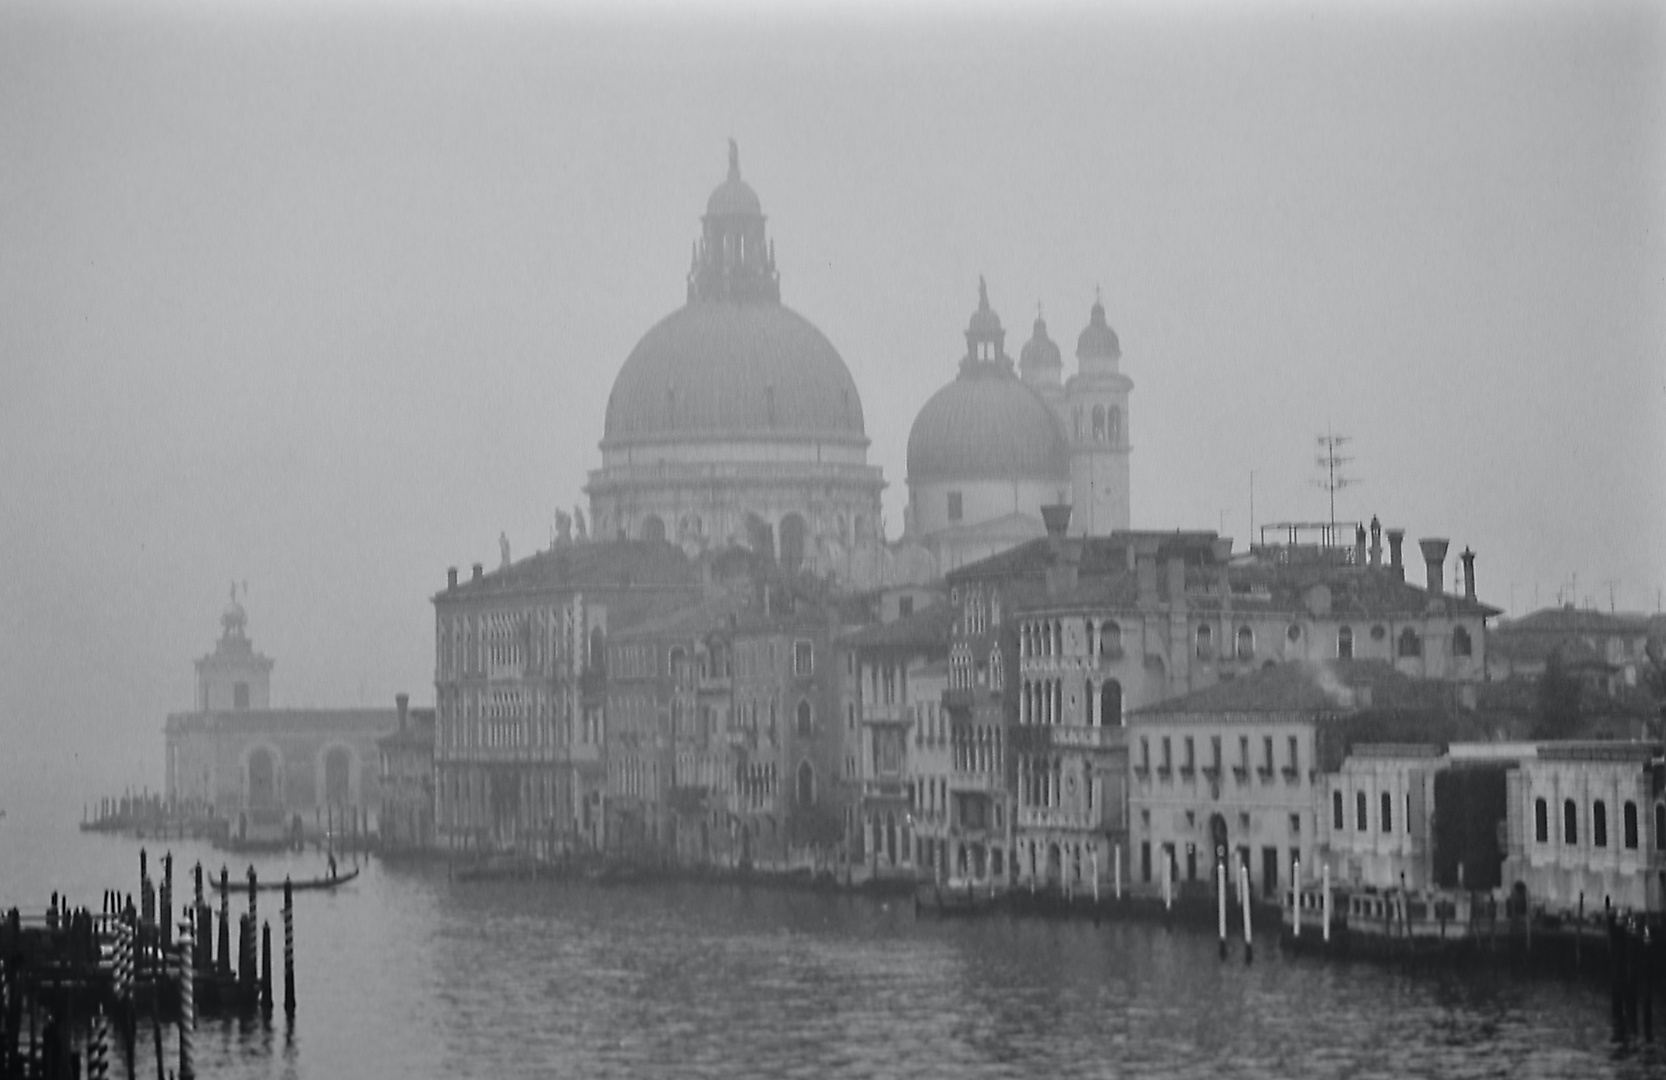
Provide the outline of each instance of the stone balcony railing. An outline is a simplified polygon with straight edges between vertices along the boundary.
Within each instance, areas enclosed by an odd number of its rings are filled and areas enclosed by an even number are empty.
[[[1020,807],[1017,811],[1017,827],[1022,828],[1086,830],[1094,828],[1097,823],[1082,814],[1060,808],[1040,807]]]
[[[1090,727],[1062,725],[1050,728],[1052,746],[1059,747],[1094,749],[1106,749],[1126,744],[1126,730],[1120,727]]]

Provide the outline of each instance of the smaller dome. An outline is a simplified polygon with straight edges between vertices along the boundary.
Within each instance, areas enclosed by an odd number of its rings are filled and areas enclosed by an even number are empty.
[[[908,484],[950,480],[1036,480],[1068,484],[1070,478],[1067,442],[1054,412],[1036,392],[1013,376],[990,365],[967,369],[930,398],[914,420],[907,444]]]
[[[1062,367],[1061,353],[1057,345],[1048,336],[1044,320],[1039,315],[1034,324],[1032,338],[1024,344],[1020,354],[1020,368],[1024,371]]]
[[[738,147],[734,140],[729,140],[729,170],[725,181],[718,186],[709,197],[706,210],[707,216],[761,216],[761,203],[755,192],[740,176],[738,160]]]
[[[1103,305],[1097,299],[1091,310],[1090,323],[1081,333],[1078,339],[1077,354],[1079,359],[1099,358],[1116,360],[1121,356],[1119,340],[1114,330],[1108,326]]]

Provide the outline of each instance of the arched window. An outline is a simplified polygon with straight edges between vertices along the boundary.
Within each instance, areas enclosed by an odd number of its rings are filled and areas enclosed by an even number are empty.
[[[1095,690],[1091,680],[1087,680],[1084,685],[1084,718],[1085,726],[1092,727],[1094,723]]]
[[[1564,801],[1564,819],[1563,840],[1565,844],[1577,844],[1577,810],[1575,802],[1570,798]]]
[[[1541,797],[1535,800],[1535,841],[1542,844],[1548,843],[1548,808],[1547,801]]]
[[[1414,658],[1422,655],[1422,641],[1413,629],[1406,627],[1398,638],[1398,656],[1402,658]]]
[[[1367,797],[1364,792],[1357,792],[1356,797],[1356,832],[1368,832],[1368,810]]]
[[[1104,726],[1120,726],[1124,725],[1122,687],[1117,679],[1107,679],[1101,687],[1100,724]]]
[[[803,808],[808,808],[813,806],[815,802],[815,784],[814,771],[809,761],[804,761],[799,767],[797,773],[796,796],[798,805]]]
[[[1623,840],[1625,848],[1629,850],[1635,850],[1639,847],[1638,828],[1638,818],[1637,807],[1634,801],[1627,800],[1623,807]]]
[[[1380,824],[1381,832],[1387,834],[1392,832],[1393,806],[1392,795],[1387,792],[1383,792],[1380,799],[1381,809]]]
[[[1345,829],[1345,816],[1343,795],[1341,791],[1332,791],[1332,807],[1333,829],[1339,831]]]
[[[796,714],[797,730],[800,735],[807,736],[813,734],[813,718],[811,706],[808,700],[802,699],[798,704]]]
[[[1113,406],[1108,409],[1107,416],[1107,441],[1114,446],[1119,446],[1122,442],[1122,424],[1120,411],[1117,407]]]
[[[1337,655],[1339,659],[1352,659],[1354,655],[1354,637],[1351,626],[1344,625],[1338,629],[1337,642]]]
[[[1599,848],[1607,848],[1607,833],[1606,806],[1603,800],[1597,800],[1593,803],[1592,822],[1592,836],[1593,846]]]
[[[1453,655],[1459,657],[1468,657],[1472,655],[1473,647],[1471,636],[1466,628],[1459,626],[1453,631],[1452,646]]]
[[[1252,629],[1245,624],[1239,628],[1236,635],[1236,654],[1238,659],[1243,660],[1253,659],[1254,653],[1254,637]]]
[[[1118,623],[1107,620],[1100,625],[1099,632],[1099,650],[1101,657],[1108,659],[1120,658],[1123,654],[1122,641],[1122,632]]]
[[[659,543],[664,541],[666,537],[666,528],[663,520],[656,515],[650,514],[642,523],[642,539],[651,543]]]
[[[1092,410],[1092,437],[1094,441],[1104,441],[1106,435],[1105,424],[1105,414],[1103,406],[1095,405]]]
[[[1199,659],[1209,659],[1213,658],[1212,629],[1209,624],[1201,624],[1196,628],[1195,639],[1196,645],[1195,649],[1196,655]]]

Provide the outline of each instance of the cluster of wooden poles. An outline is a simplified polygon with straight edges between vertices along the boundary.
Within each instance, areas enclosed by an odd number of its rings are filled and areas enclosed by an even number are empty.
[[[235,965],[232,950],[232,890],[226,868],[220,869],[217,950],[214,911],[205,898],[202,866],[194,867],[194,897],[189,905],[181,904],[177,933],[173,921],[173,858],[164,855],[160,888],[150,877],[146,852],[140,851],[140,896],[106,890],[98,915],[85,907],[74,909],[55,892],[43,918],[25,920],[15,907],[0,921],[0,1080],[65,1080],[82,1076],[82,1047],[87,1080],[109,1077],[113,1043],[133,1076],[141,1015],[150,1020],[159,1077],[168,1075],[163,1046],[163,1024],[178,1024],[178,1080],[194,1079],[194,1032],[199,1014],[270,1016],[274,1008],[272,926],[258,921],[258,881],[252,866],[248,871],[248,911],[237,916]],[[296,1007],[292,889],[286,878],[283,893],[283,1008],[291,1019]]]

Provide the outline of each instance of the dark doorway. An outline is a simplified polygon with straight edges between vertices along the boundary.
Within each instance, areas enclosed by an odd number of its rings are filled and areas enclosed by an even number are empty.
[[[1262,879],[1263,895],[1269,897],[1276,896],[1278,892],[1279,871],[1278,873],[1279,855],[1277,847],[1262,847]]]
[[[265,748],[258,748],[250,754],[248,765],[249,805],[255,807],[269,807],[277,805],[277,794],[274,757],[271,751]]]

